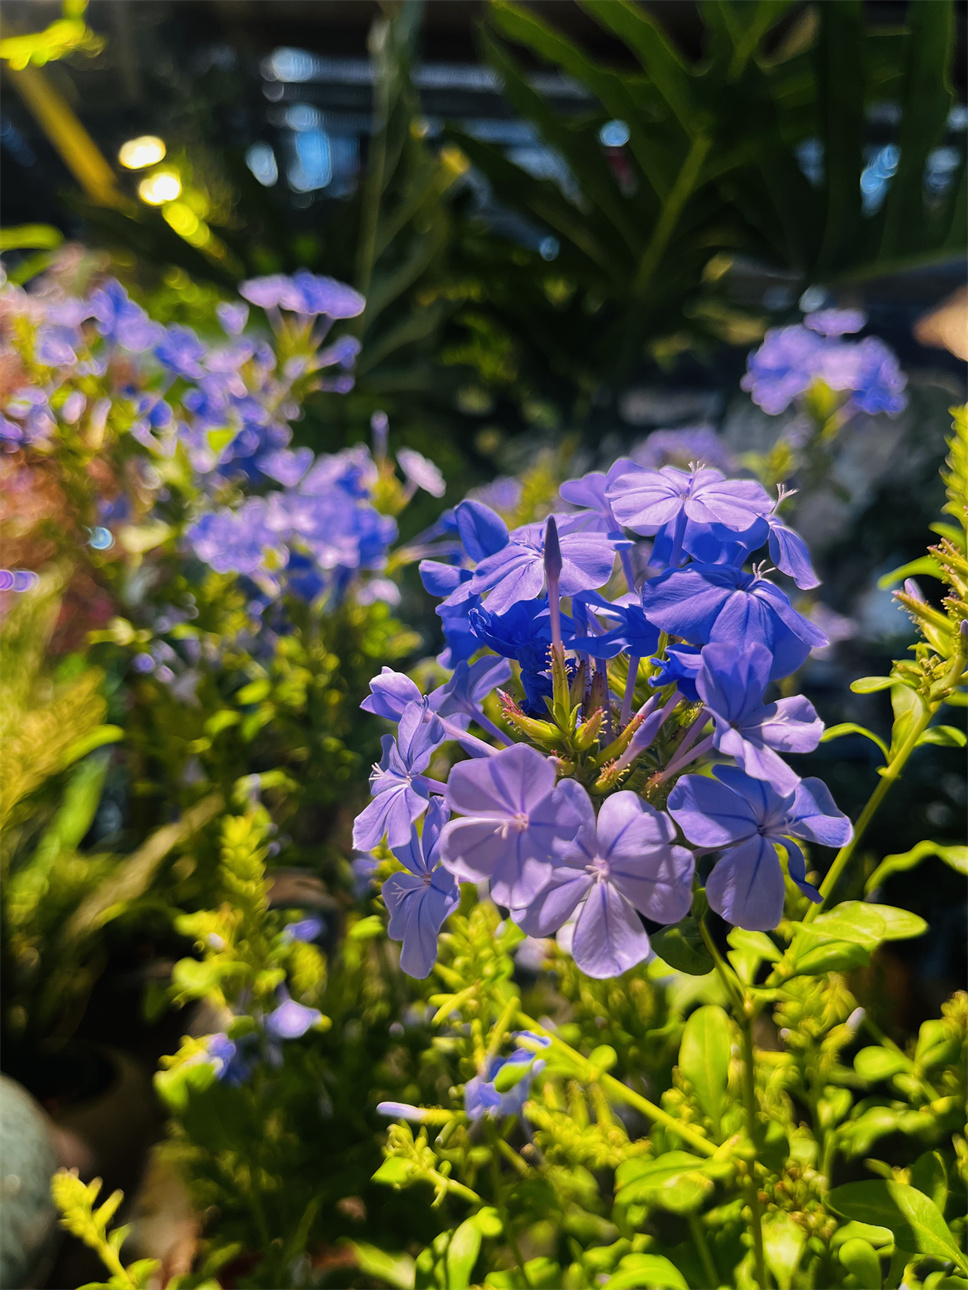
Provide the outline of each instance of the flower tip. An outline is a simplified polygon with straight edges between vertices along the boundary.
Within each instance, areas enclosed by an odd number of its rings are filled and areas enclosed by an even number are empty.
[[[393,1101],[379,1102],[376,1108],[378,1114],[394,1119],[400,1119],[416,1123],[422,1122],[425,1117],[424,1109],[410,1105]]]
[[[545,541],[544,558],[545,570],[550,585],[553,581],[556,585],[560,577],[562,569],[562,558],[556,521],[554,516],[549,516],[547,521]]]

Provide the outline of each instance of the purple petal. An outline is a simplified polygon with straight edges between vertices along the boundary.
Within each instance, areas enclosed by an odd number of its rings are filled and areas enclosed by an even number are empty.
[[[572,954],[577,966],[589,976],[600,979],[617,977],[649,956],[650,946],[648,936],[632,905],[607,882],[595,882],[578,917],[572,944]]]
[[[459,763],[451,772],[448,784],[447,800],[452,810],[465,815],[500,818],[525,815],[554,790],[556,776],[553,762],[528,745],[514,745],[483,761]]]
[[[268,1033],[279,1039],[292,1039],[301,1037],[317,1022],[321,1019],[321,1014],[318,1010],[306,1007],[291,999],[288,999],[267,1016],[265,1028]]]
[[[785,889],[782,870],[774,846],[767,838],[758,835],[741,843],[726,853],[716,864],[706,883],[705,892],[711,908],[730,923],[747,930],[770,930],[776,927],[783,915]]]
[[[821,780],[812,777],[802,780],[795,793],[791,814],[796,823],[789,831],[798,837],[830,847],[842,847],[850,840],[853,830],[849,819],[837,807],[828,788]]]
[[[382,717],[398,721],[409,703],[420,700],[422,696],[416,684],[406,675],[384,666],[380,675],[370,681],[370,694],[360,705],[361,709]]]
[[[770,519],[769,524],[769,549],[771,558],[779,570],[793,578],[798,587],[805,590],[817,587],[820,584],[812,566],[807,546],[801,536],[775,519]]]
[[[469,557],[476,563],[500,551],[508,542],[508,530],[502,519],[488,506],[473,500],[465,500],[458,505],[455,511],[458,530],[462,543]]]
[[[668,811],[691,843],[703,847],[721,847],[756,835],[758,824],[757,817],[747,800],[716,780],[702,776],[686,775],[678,781],[668,799]]]
[[[547,884],[537,894],[528,906],[514,913],[514,920],[530,937],[548,937],[558,930],[572,915],[594,881],[591,875],[581,870],[562,867],[553,872]]]

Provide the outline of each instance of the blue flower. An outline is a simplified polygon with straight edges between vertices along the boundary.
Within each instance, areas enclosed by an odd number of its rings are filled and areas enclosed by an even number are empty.
[[[421,979],[428,976],[437,956],[437,940],[440,926],[460,902],[459,888],[454,876],[440,865],[439,846],[441,829],[449,817],[449,810],[440,798],[433,798],[428,807],[421,836],[412,826],[407,846],[393,848],[393,853],[408,872],[392,874],[383,884],[382,894],[389,913],[388,936],[403,942],[399,966],[410,976]]]
[[[680,694],[691,703],[699,702],[696,679],[701,666],[701,652],[698,646],[674,644],[666,646],[665,657],[651,660],[656,664],[656,670],[648,683],[657,689],[675,683]]]
[[[469,609],[466,616],[469,628],[478,645],[484,644],[502,657],[516,660],[521,668],[521,679],[527,700],[526,709],[544,715],[543,695],[552,693],[548,659],[551,642],[551,625],[547,598],[515,602],[503,613],[493,613],[488,605]],[[562,615],[562,632],[565,643],[570,644],[574,628],[572,620]]]
[[[526,909],[514,914],[515,919],[530,936],[549,937],[579,910],[572,945],[574,961],[588,975],[599,980],[617,976],[644,960],[650,953],[650,941],[638,913],[665,925],[678,922],[687,914],[692,900],[693,856],[685,847],[674,845],[675,830],[670,820],[629,790],[617,792],[603,801],[598,816],[585,789],[574,780],[564,779],[558,790],[578,813],[581,821],[573,839],[557,846],[555,866],[548,881]]]
[[[529,1097],[533,1079],[545,1066],[543,1059],[536,1059],[535,1051],[523,1047],[516,1049],[507,1059],[496,1056],[489,1058],[483,1071],[466,1083],[464,1098],[466,1115],[474,1121],[486,1117],[501,1119],[513,1115],[520,1115]],[[522,1031],[518,1037],[525,1037],[544,1048],[550,1044],[551,1040]]]
[[[493,612],[502,612],[522,601],[529,601],[540,595],[545,585],[544,547],[546,522],[520,526],[510,534],[508,542],[499,550],[480,561],[467,587],[471,593],[488,596],[488,607]],[[600,532],[579,529],[575,524],[582,522],[582,517],[556,516],[562,560],[560,595],[570,596],[582,591],[600,588],[608,581],[613,569],[616,549],[615,540]],[[458,506],[458,523],[461,510]]]
[[[777,752],[807,753],[817,748],[824,727],[811,703],[801,694],[764,705],[763,695],[768,682],[772,658],[768,649],[754,641],[739,644],[709,644],[702,649],[700,670],[696,679],[696,690],[714,719],[714,747],[735,760],[751,777],[769,782],[779,794],[789,794],[796,789],[799,779]]]
[[[409,842],[412,825],[427,808],[431,792],[441,787],[423,775],[436,749],[445,737],[443,728],[430,711],[425,701],[409,703],[401,717],[397,741],[388,735],[382,738],[383,753],[379,764],[373,768],[370,783],[373,800],[355,820],[353,834],[353,848],[363,851],[372,850],[386,835],[391,848],[405,845]]]
[[[747,930],[769,930],[777,926],[784,912],[784,878],[774,844],[780,844],[787,852],[790,877],[811,900],[818,901],[820,896],[806,880],[805,858],[793,838],[833,847],[844,845],[852,835],[851,823],[836,807],[827,787],[817,778],[803,779],[792,794],[781,795],[761,779],[754,779],[737,767],[719,766],[714,770],[715,779],[690,774],[679,780],[669,797],[668,810],[690,842],[697,846],[710,849],[728,848],[705,884],[710,907],[728,921]]]
[[[497,661],[492,657],[486,656],[470,664],[465,661],[458,662],[450,680],[435,691],[431,697],[432,705],[441,717],[462,716],[480,722],[482,715],[482,702],[499,687],[507,683],[511,674],[510,664],[505,660]]]
[[[365,299],[352,288],[332,278],[312,274],[306,270],[299,270],[291,278],[281,274],[271,275],[242,282],[239,287],[240,294],[250,302],[264,308],[276,307],[308,316],[324,315],[335,320],[355,317],[362,313],[365,306]]]
[[[207,1052],[213,1063],[217,1080],[229,1086],[237,1087],[246,1082],[252,1072],[253,1064],[250,1056],[242,1052],[239,1043],[230,1039],[225,1033],[220,1032],[209,1036],[206,1045]]]
[[[807,658],[811,649],[827,644],[827,637],[793,608],[785,594],[768,580],[727,565],[694,564],[682,569],[670,570],[644,585],[642,596],[646,617],[662,630],[697,645],[717,641],[765,644],[774,658],[769,678],[775,680],[795,672]]]
[[[155,345],[154,353],[159,362],[177,376],[192,380],[200,378],[204,375],[201,360],[206,356],[207,350],[192,329],[184,326],[170,326],[164,332],[160,341]]]
[[[275,1039],[293,1039],[302,1037],[323,1018],[319,1010],[305,1006],[291,999],[283,987],[279,991],[283,1001],[266,1017],[265,1028],[268,1035]]]
[[[619,521],[639,533],[654,534],[667,525],[684,530],[686,520],[704,524],[720,524],[731,530],[746,530],[756,518],[768,514],[772,508],[772,502],[760,484],[753,480],[728,480],[717,470],[702,467],[686,473],[668,465],[657,471],[633,467],[628,472],[617,476],[610,482],[607,492],[613,510]]]
[[[106,339],[136,353],[149,349],[160,337],[162,330],[159,325],[151,321],[143,309],[131,301],[119,283],[112,279],[107,282],[104,287],[92,294],[89,304],[98,331]]]
[[[638,658],[647,657],[656,649],[660,632],[646,617],[639,603],[630,596],[622,597],[611,603],[592,591],[576,597],[589,609],[602,614],[617,625],[600,634],[587,633],[573,636],[571,645],[575,650],[603,659],[610,659],[622,652]]]
[[[825,343],[817,333],[797,325],[768,330],[761,346],[748,356],[748,371],[741,380],[741,388],[750,392],[753,402],[770,415],[778,415],[786,410],[793,401],[808,390],[814,379]]]

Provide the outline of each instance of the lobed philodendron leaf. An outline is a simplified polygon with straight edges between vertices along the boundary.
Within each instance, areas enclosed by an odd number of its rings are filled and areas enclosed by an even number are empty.
[[[912,1185],[885,1180],[874,1180],[845,1184],[832,1190],[826,1198],[827,1207],[837,1215],[865,1223],[889,1228],[894,1234],[897,1245],[902,1249],[953,1263],[964,1272],[968,1274],[968,1259],[959,1247],[937,1206],[932,1199]]]

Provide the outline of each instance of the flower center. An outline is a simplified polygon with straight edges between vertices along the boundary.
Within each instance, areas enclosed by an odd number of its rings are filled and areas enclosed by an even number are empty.
[[[595,859],[586,867],[586,871],[599,883],[607,881],[609,876],[609,869],[608,862],[600,856],[596,855]]]
[[[530,823],[529,816],[526,812],[518,812],[511,816],[507,817],[503,823],[500,830],[501,835],[506,839],[510,833],[516,832],[522,833],[528,829]]]

